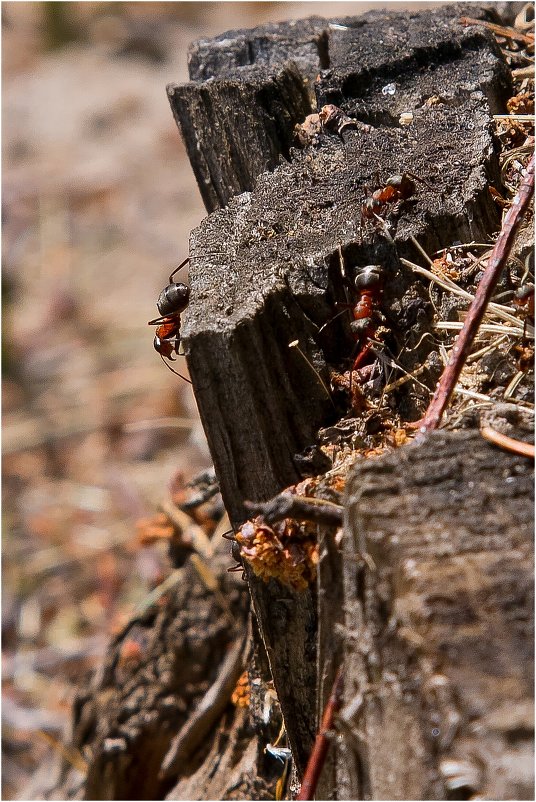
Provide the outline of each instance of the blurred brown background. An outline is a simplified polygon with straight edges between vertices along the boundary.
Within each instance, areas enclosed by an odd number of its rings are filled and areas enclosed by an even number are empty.
[[[169,81],[187,81],[187,46],[192,40],[236,28],[315,14],[332,16],[361,13],[375,3],[47,3],[2,3],[3,156],[3,736],[4,799],[20,794],[31,774],[58,750],[76,685],[98,664],[108,636],[119,628],[169,568],[163,547],[140,548],[134,524],[167,497],[170,482],[188,481],[210,462],[190,386],[166,370],[152,347],[153,331],[146,322],[156,316],[156,299],[171,270],[188,254],[188,234],[205,214],[164,90]]]

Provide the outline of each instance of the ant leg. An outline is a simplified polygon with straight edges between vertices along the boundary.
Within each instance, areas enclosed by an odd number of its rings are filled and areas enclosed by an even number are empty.
[[[433,191],[437,193],[437,188],[428,183],[428,182],[412,172],[406,171],[405,174],[409,177],[418,181],[423,184],[428,188]]]
[[[174,275],[180,270],[191,260],[188,256],[171,274],[169,278],[169,284],[173,284],[172,280]]]
[[[183,379],[185,381],[190,384],[192,384],[191,380],[174,370],[164,358],[161,353],[160,355],[161,359],[168,369],[176,375]]]
[[[155,319],[148,321],[148,325],[159,325],[167,321],[168,320],[168,316],[162,316]]]
[[[360,366],[366,356],[372,348],[372,343],[370,340],[360,351],[356,357],[353,364],[352,369],[352,374]]]

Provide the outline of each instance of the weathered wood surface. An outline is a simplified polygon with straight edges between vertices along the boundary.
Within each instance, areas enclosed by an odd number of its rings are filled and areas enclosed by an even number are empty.
[[[190,277],[192,292],[182,334],[195,393],[227,509],[235,527],[245,520],[244,500],[264,500],[301,478],[300,451],[314,443],[318,427],[336,418],[338,412],[321,381],[328,384],[330,366],[347,365],[354,347],[346,315],[319,329],[336,316],[336,303],[345,297],[338,253],[343,255],[349,281],[355,265],[381,263],[388,276],[382,307],[391,331],[390,347],[407,371],[424,362],[430,352],[432,309],[424,286],[400,264],[399,257],[416,255],[410,237],[415,236],[429,253],[454,241],[482,240],[498,221],[488,190],[488,178],[498,173],[489,123],[508,93],[507,71],[494,40],[484,31],[460,26],[456,20],[465,8],[450,6],[443,10],[414,15],[376,13],[325,26],[329,67],[313,85],[318,98],[332,99],[336,91],[338,104],[374,127],[346,131],[343,139],[325,132],[316,146],[290,152],[290,160],[257,177],[254,190],[228,199],[226,207],[210,215],[192,235]],[[317,620],[315,592],[297,593],[249,577],[252,598],[285,719],[298,771],[302,770],[311,747],[318,704],[312,691],[316,684]],[[409,170],[426,181],[389,221],[389,234],[362,220],[361,206],[368,193],[391,175]],[[404,418],[415,419],[423,412],[428,396],[414,388],[400,391],[395,399]],[[194,171],[210,146],[232,171],[233,149],[229,140],[214,135],[195,150]],[[232,59],[237,36],[216,40],[218,74],[208,82],[214,98],[227,68],[222,53],[228,45]],[[174,112],[190,134],[205,124],[186,116],[194,106],[183,106]],[[226,187],[216,182],[212,189],[220,199],[237,191],[234,183]],[[413,124],[405,128],[398,123],[401,110],[414,112]],[[432,388],[438,375],[432,364],[421,380]],[[204,90],[195,83],[181,90],[184,97]],[[235,118],[235,105],[221,109],[220,118]],[[206,42],[202,48],[210,66],[210,48]],[[381,90],[395,82],[395,95]],[[268,75],[278,71],[269,59]]]
[[[414,14],[381,10],[354,17],[330,19],[315,17],[294,22],[266,25],[251,30],[229,31],[216,38],[193,43],[189,53],[190,84],[169,84],[168,91],[172,110],[183,136],[200,190],[208,211],[224,206],[235,193],[252,190],[256,176],[277,166],[280,155],[288,161],[294,124],[325,103],[335,103],[357,118],[396,128],[400,114],[421,106],[424,99],[442,92],[445,101],[455,106],[473,91],[484,91],[493,110],[498,104],[495,67],[486,57],[482,37],[490,47],[491,37],[480,29],[465,30],[456,21],[463,14],[496,18],[494,5],[453,4],[445,10],[434,9]],[[397,84],[395,95],[387,95],[380,90],[393,81]],[[473,57],[473,75],[468,74],[467,62]],[[301,91],[296,76],[301,77]]]
[[[351,704],[360,696],[364,702],[343,728],[357,764],[353,798],[388,799],[534,799],[533,726],[534,641],[533,556],[533,467],[531,461],[491,447],[474,429],[464,431],[431,433],[423,440],[382,458],[361,461],[352,472],[347,491],[347,519],[344,542],[344,605],[348,637],[345,643],[345,700]],[[346,774],[349,760],[346,752],[342,769]]]
[[[261,173],[274,168],[279,162],[280,153],[288,154],[292,143],[292,128],[311,111],[308,95],[301,75],[296,66],[292,63],[269,75],[265,69],[254,66],[228,73],[225,80],[203,82],[199,84],[169,85],[168,93],[175,118],[180,123],[183,136],[190,158],[196,153],[196,173],[201,194],[208,211],[225,205],[229,197],[251,187],[256,177]],[[213,147],[215,138],[218,142],[218,148]]]

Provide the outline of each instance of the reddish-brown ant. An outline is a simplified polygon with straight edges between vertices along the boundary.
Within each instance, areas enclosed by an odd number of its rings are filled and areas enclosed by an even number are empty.
[[[359,294],[357,302],[352,308],[353,319],[350,325],[351,331],[356,337],[359,348],[352,367],[352,371],[356,370],[362,363],[372,346],[371,340],[374,336],[379,323],[382,317],[378,309],[384,282],[384,272],[380,265],[369,265],[362,268],[357,274],[355,280],[355,286]]]
[[[534,346],[528,345],[527,336],[527,328],[529,324],[534,326],[534,299],[535,289],[533,284],[528,283],[520,286],[515,292],[513,301],[518,310],[518,314],[522,317],[524,323],[523,330],[523,336],[521,344],[514,347],[518,355],[517,365],[519,370],[526,373],[534,365]]]
[[[399,175],[394,175],[387,179],[386,183],[383,188],[375,190],[370,197],[366,199],[362,205],[361,214],[364,219],[373,219],[382,213],[388,204],[392,204],[409,199],[416,191],[416,185],[414,179],[423,183],[428,186],[423,180],[411,173],[405,172]]]
[[[148,325],[157,325],[154,341],[154,347],[167,367],[174,373],[191,384],[190,380],[183,376],[171,367],[165,360],[175,361],[174,354],[179,355],[181,315],[188,306],[190,295],[190,289],[186,284],[179,282],[173,282],[174,275],[189,262],[188,257],[170,274],[168,286],[163,289],[156,304],[161,317],[148,321]]]
[[[533,284],[529,283],[519,286],[515,293],[513,301],[520,311],[525,319],[529,318],[530,320],[534,320],[534,313],[535,309],[534,304],[534,299],[535,289]]]

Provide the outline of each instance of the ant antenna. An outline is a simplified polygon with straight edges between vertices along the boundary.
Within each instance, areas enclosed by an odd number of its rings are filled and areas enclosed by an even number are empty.
[[[428,188],[433,191],[437,193],[437,188],[433,186],[419,176],[414,173],[405,170],[405,174],[411,178],[416,180],[423,184]],[[432,177],[436,177],[435,175]]]
[[[191,380],[174,370],[164,358],[162,354],[159,354],[163,362],[168,369],[176,375],[178,376],[188,383],[192,385],[192,384]]]
[[[332,317],[318,329],[318,334],[322,333],[322,332],[338,318],[347,312],[347,308],[345,307],[335,315]],[[350,304],[348,304],[348,308],[352,308]]]

